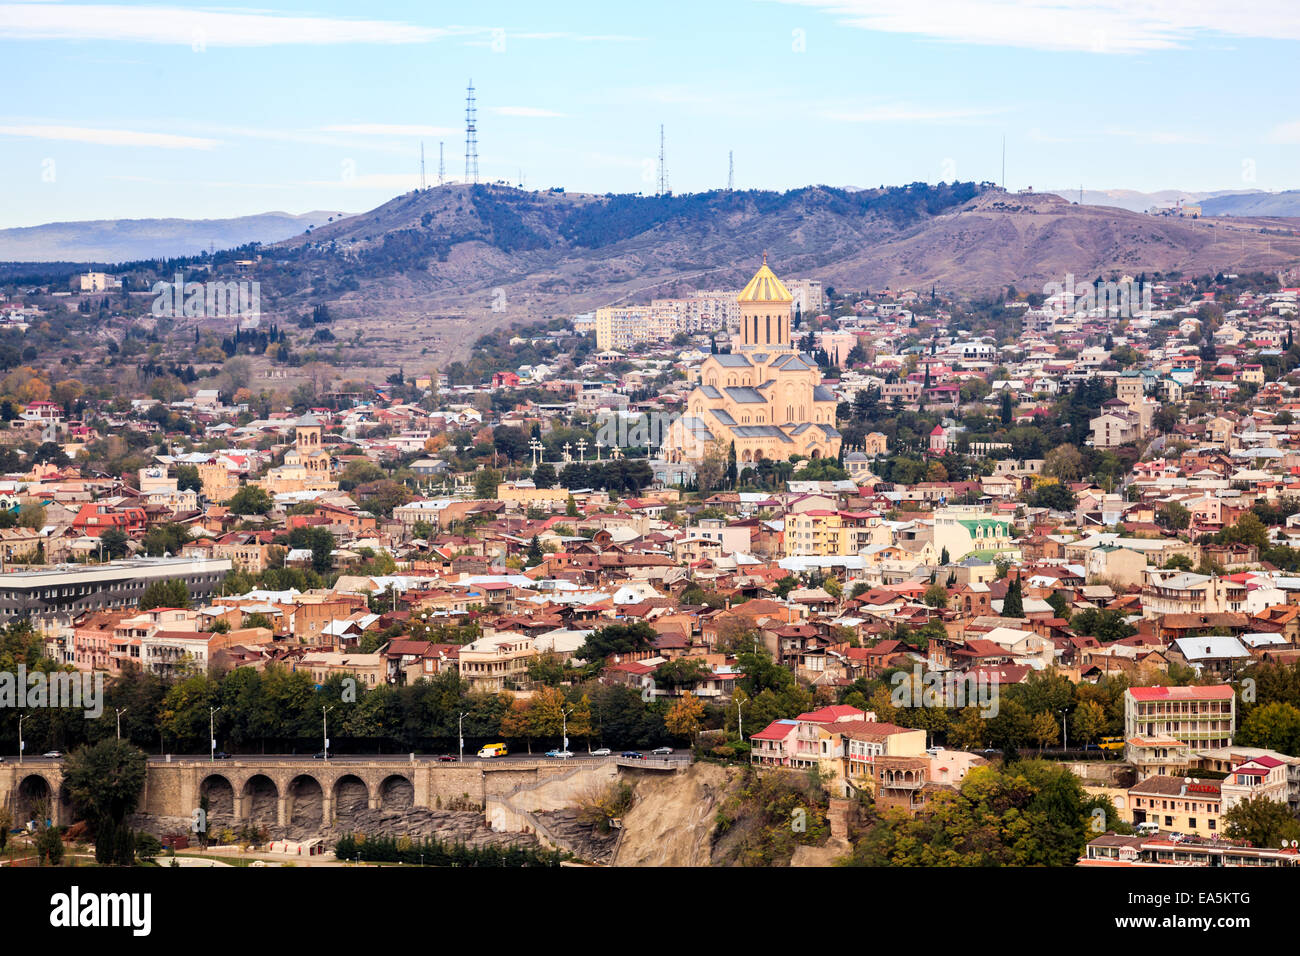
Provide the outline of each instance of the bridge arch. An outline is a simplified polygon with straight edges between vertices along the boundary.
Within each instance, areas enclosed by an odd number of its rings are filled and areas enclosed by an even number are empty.
[[[240,790],[243,806],[242,819],[253,824],[273,826],[279,822],[278,816],[280,793],[280,789],[271,777],[262,773],[253,773],[245,780]]]
[[[394,773],[387,776],[381,781],[376,793],[376,802],[380,809],[390,809],[397,810],[410,808],[414,802],[414,783],[407,775]]]
[[[332,787],[332,801],[333,815],[337,821],[347,821],[371,806],[371,790],[366,780],[354,773],[343,773],[336,778]]]
[[[324,821],[325,801],[325,790],[318,778],[310,773],[300,773],[290,780],[285,790],[286,804],[284,818],[285,824],[318,825]]]
[[[24,826],[29,821],[38,819],[38,811],[43,807],[48,818],[56,818],[59,803],[58,790],[52,781],[41,772],[32,772],[20,778],[15,789],[15,810],[13,822],[15,826]]]
[[[200,799],[207,797],[207,822],[210,833],[217,825],[236,822],[240,814],[237,811],[237,792],[235,786],[226,774],[218,772],[212,772],[203,777],[199,786]]]

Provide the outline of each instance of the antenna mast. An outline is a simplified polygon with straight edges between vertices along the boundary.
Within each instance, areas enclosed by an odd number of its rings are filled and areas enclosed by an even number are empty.
[[[420,188],[422,192],[426,189],[425,167],[424,145],[421,140],[420,147]]]
[[[727,190],[730,192],[734,190],[734,151],[729,150],[729,166]]]
[[[1002,159],[1001,182],[1001,186],[1005,191],[1005,163],[1006,155],[1005,148],[1006,144],[1004,135],[1002,138]]]
[[[439,147],[438,184],[442,186],[445,182],[444,144],[440,140]]]
[[[467,89],[466,110],[466,141],[465,178],[468,183],[477,184],[479,176],[478,159],[476,136],[476,113],[474,93],[474,89],[471,78]]]
[[[658,184],[658,195],[666,195],[668,192],[668,181],[665,157],[665,146],[664,127],[661,123],[660,131],[659,167]]]

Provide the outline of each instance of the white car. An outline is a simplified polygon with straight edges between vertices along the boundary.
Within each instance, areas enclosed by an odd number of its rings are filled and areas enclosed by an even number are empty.
[[[559,750],[557,749],[546,752],[545,756],[549,758],[558,758],[567,759],[574,756],[573,752],[566,750]]]
[[[610,748],[600,748],[591,752],[591,756],[610,756],[612,752],[611,752]]]

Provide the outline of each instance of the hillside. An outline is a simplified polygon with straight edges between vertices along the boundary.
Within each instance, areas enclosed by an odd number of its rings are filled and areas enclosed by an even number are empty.
[[[0,262],[50,262],[63,261],[111,263],[192,255],[209,250],[233,248],[252,242],[272,243],[282,240],[342,214],[338,212],[314,211],[298,215],[276,212],[226,219],[208,220],[164,219],[108,220],[51,223],[30,227],[0,229]]]
[[[1300,236],[1288,221],[1200,220],[1156,217],[1108,206],[1080,206],[1054,194],[1010,194],[988,185],[914,186],[856,191],[816,186],[788,192],[714,192],[684,196],[653,197],[524,192],[506,187],[450,185],[404,195],[368,212],[293,237],[266,251],[286,272],[298,276],[297,291],[280,281],[281,305],[296,308],[323,297],[335,302],[347,335],[362,330],[370,344],[401,354],[461,355],[484,330],[515,322],[571,315],[606,304],[688,293],[695,288],[736,288],[748,278],[765,251],[781,275],[816,277],[835,287],[872,290],[931,287],[979,294],[1012,285],[1033,290],[1064,275],[1290,269],[1300,258]]]
[[[1291,217],[1300,217],[1300,189],[1274,193],[1249,193],[1237,195],[1220,196],[1205,200],[1202,204],[1205,214],[1211,216]]]

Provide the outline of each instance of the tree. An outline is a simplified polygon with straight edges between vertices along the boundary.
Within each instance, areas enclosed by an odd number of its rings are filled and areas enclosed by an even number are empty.
[[[1285,803],[1272,800],[1265,796],[1248,798],[1236,804],[1223,815],[1224,831],[1230,839],[1248,841],[1252,846],[1276,848],[1283,845],[1283,841],[1300,840],[1300,825]]]
[[[64,853],[64,847],[61,834],[58,827],[50,826],[42,826],[35,840],[35,847],[40,865],[57,866],[61,864]]]
[[[1288,702],[1273,701],[1254,708],[1243,722],[1234,740],[1240,746],[1265,748],[1275,750],[1290,756],[1300,756],[1300,709]]]
[[[501,479],[500,473],[494,469],[484,468],[476,473],[474,483],[476,497],[480,499],[495,499],[498,485]]]
[[[226,505],[231,513],[239,515],[264,515],[270,512],[273,506],[273,500],[267,491],[259,486],[253,485],[244,485],[229,500]]]
[[[191,605],[188,588],[184,580],[179,578],[155,581],[147,587],[139,602],[139,609],[144,610],[149,610],[157,608],[187,608]]]
[[[531,540],[529,545],[525,562],[525,567],[530,568],[542,563],[544,559],[545,554],[540,545],[538,537],[534,535]]]
[[[1037,744],[1040,752],[1044,747],[1056,744],[1059,740],[1059,728],[1053,714],[1043,711],[1033,715],[1031,722],[1031,735]]]
[[[1191,519],[1191,512],[1179,502],[1174,501],[1166,504],[1158,510],[1155,516],[1156,523],[1162,527],[1177,531],[1184,530],[1189,527]],[[1183,556],[1188,561],[1190,571],[1190,560]]]
[[[105,556],[111,559],[124,557],[128,550],[129,536],[119,528],[109,528],[100,535],[100,540]]]
[[[1084,700],[1074,711],[1071,722],[1074,735],[1086,744],[1098,739],[1107,726],[1106,712],[1100,704],[1092,700]]]
[[[949,601],[949,596],[947,590],[942,584],[934,583],[929,586],[925,591],[923,597],[924,603],[930,607],[939,608],[946,608]]]
[[[704,704],[692,694],[688,692],[682,695],[669,709],[665,717],[665,725],[669,732],[676,736],[689,739],[692,743],[702,726],[701,721],[704,715]]]
[[[1083,474],[1083,456],[1073,444],[1066,444],[1049,451],[1045,457],[1042,471],[1044,475],[1055,478],[1062,482],[1075,481],[1079,480]]]
[[[1010,582],[1004,600],[1000,616],[1010,618],[1023,618],[1024,614],[1021,584],[1019,578],[1017,577]]]
[[[85,745],[70,753],[64,763],[63,784],[74,806],[89,822],[97,835],[102,832],[108,841],[118,840],[117,830],[128,815],[134,812],[143,791],[147,770],[147,758],[144,752],[127,741],[108,738],[92,745]],[[130,837],[129,830],[120,839],[124,840]]]

